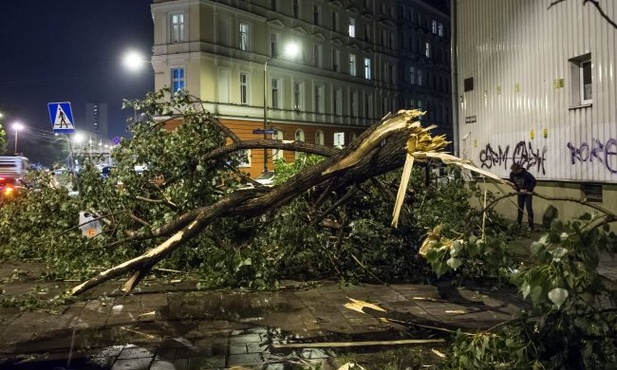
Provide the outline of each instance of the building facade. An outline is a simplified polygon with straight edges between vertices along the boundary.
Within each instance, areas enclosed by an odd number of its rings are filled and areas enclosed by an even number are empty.
[[[100,140],[108,141],[109,124],[108,113],[108,103],[91,102],[86,104],[86,123],[87,131],[92,133],[96,135],[96,137],[102,139]]]
[[[328,146],[345,146],[371,125],[388,113],[402,109],[417,108],[428,111],[425,119],[450,136],[451,130],[450,46],[449,16],[417,0],[154,0],[152,6],[155,33],[152,61],[155,71],[155,88],[171,87],[172,91],[182,88],[201,99],[209,111],[216,115],[242,139],[256,139],[265,137],[284,140],[297,140]],[[245,168],[253,177],[272,165],[272,159],[283,157],[293,161],[294,153],[255,150],[247,153]],[[296,46],[298,52],[293,56],[286,55],[285,50],[290,44]]]
[[[617,3],[610,1],[599,2],[600,8],[578,1],[498,0],[458,0],[455,16],[457,51],[458,142],[461,156],[506,178],[512,163],[520,163],[539,180],[538,193],[551,197],[569,197],[594,201],[608,209],[617,209],[617,112],[615,101],[617,94],[617,76],[615,72],[615,57],[617,50],[617,29],[611,22],[617,21]],[[571,218],[592,210],[574,203],[546,201],[537,197],[535,201],[536,214],[542,215],[549,205],[557,207],[560,217]],[[516,205],[502,202],[501,212],[511,215],[516,213]]]

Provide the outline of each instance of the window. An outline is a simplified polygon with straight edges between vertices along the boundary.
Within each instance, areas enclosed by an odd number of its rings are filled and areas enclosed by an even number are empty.
[[[364,77],[368,80],[372,79],[371,78],[371,59],[367,57],[365,57],[364,60]]]
[[[281,107],[280,104],[280,81],[277,79],[272,78],[271,83],[271,104],[272,108],[276,108],[277,109]]]
[[[323,113],[323,108],[324,110],[323,103],[323,86],[317,86],[315,87],[314,106],[314,111],[317,113]]]
[[[249,149],[246,149],[238,151],[238,158],[237,156],[238,163],[238,167],[242,167],[246,168],[247,167],[251,167],[251,150]]]
[[[295,133],[295,141],[302,142],[306,141],[305,140],[305,134],[303,130],[302,129],[298,129]],[[304,157],[305,153],[304,153],[297,151],[295,153],[295,159],[300,159]]]
[[[586,54],[570,60],[571,78],[572,91],[571,92],[571,106],[591,105],[592,101],[592,69],[591,54]]]
[[[332,52],[333,68],[334,71],[336,72],[340,72],[340,50],[336,49],[335,48]]]
[[[270,2],[270,6],[271,10],[276,11],[278,11],[278,0],[271,0]]]
[[[371,97],[369,94],[365,94],[364,97],[364,118],[370,118],[371,116],[371,110],[370,108],[372,104],[371,103]]]
[[[444,27],[442,23],[440,23],[442,22],[438,23],[438,36],[443,37],[444,35]]]
[[[325,145],[325,137],[323,131],[319,130],[315,133],[315,144],[318,145]]]
[[[334,10],[331,15],[332,25],[332,30],[336,32],[338,31],[338,15]]]
[[[351,116],[353,117],[357,117],[359,116],[358,105],[358,93],[357,91],[353,91],[352,93],[351,91],[350,102],[350,106]]]
[[[322,49],[323,51],[322,45],[315,43],[313,46],[313,50],[314,66],[321,68],[322,68],[323,64]]]
[[[350,37],[354,38],[356,37],[355,24],[355,19],[350,17],[349,20],[349,24],[348,33]]]
[[[436,20],[432,20],[432,32],[433,34],[437,34],[438,30],[438,25]]]
[[[221,45],[229,47],[233,46],[231,42],[231,38],[230,35],[232,35],[231,24],[230,18],[226,17],[220,17],[218,21],[217,28],[217,37],[218,41]]]
[[[243,50],[247,51],[249,48],[249,24],[245,23],[240,23],[239,26],[239,35],[240,49]]]
[[[246,73],[240,73],[240,103],[243,104],[249,104],[248,82],[248,74]]]
[[[294,100],[293,105],[294,103],[294,109],[298,111],[304,109],[303,104],[303,84],[299,82],[295,82],[294,85]]]
[[[172,68],[171,71],[171,80],[172,92],[175,92],[182,89],[185,89],[185,70],[182,66],[177,68]]]
[[[345,143],[345,136],[344,132],[335,132],[333,138],[334,143],[334,147],[341,149],[344,147]]]
[[[185,42],[184,31],[185,33],[184,15],[183,13],[173,13],[170,15],[171,23],[171,42],[176,43]]]
[[[350,54],[349,57],[349,72],[351,76],[355,76],[357,75],[356,56],[355,54]]]
[[[295,18],[299,18],[300,16],[300,3],[299,5],[300,0],[293,0],[292,7],[292,16]]]
[[[423,84],[423,73],[421,69],[417,69],[417,77],[416,79],[417,85],[422,86]]]
[[[333,110],[335,115],[338,116],[342,116],[342,105],[343,93],[341,88],[336,88],[335,90],[333,104]]]
[[[586,200],[592,202],[603,202],[603,188],[602,184],[586,183],[579,185],[585,199]]]
[[[272,159],[275,160],[284,159],[284,151],[279,149],[273,149],[272,152]],[[280,130],[276,130],[276,132],[272,135],[272,139],[275,140],[281,140],[281,142],[284,138],[284,133]]]
[[[270,50],[272,58],[273,57],[277,57],[279,54],[279,49],[281,36],[280,33],[272,33],[271,35],[270,46],[271,44]]]
[[[366,41],[370,41],[371,37],[370,36],[371,31],[370,26],[369,24],[365,24],[364,29],[365,42]]]
[[[432,57],[431,56],[431,45],[429,41],[425,42],[425,56],[428,58]]]
[[[409,66],[409,80],[410,84],[414,85],[416,81],[415,68],[414,66]]]
[[[320,25],[321,23],[321,9],[318,5],[314,5],[313,10],[313,23],[316,25]]]

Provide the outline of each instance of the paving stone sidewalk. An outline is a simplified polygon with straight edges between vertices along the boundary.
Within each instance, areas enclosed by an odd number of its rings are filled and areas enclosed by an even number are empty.
[[[101,369],[222,369],[237,366],[278,369],[288,352],[271,350],[279,345],[285,347],[288,343],[346,339],[399,338],[401,330],[413,331],[413,323],[450,327],[459,327],[474,330],[508,320],[524,304],[514,296],[498,292],[486,293],[460,288],[441,289],[433,286],[404,284],[392,285],[340,285],[334,282],[321,282],[305,287],[293,282],[290,287],[271,292],[193,291],[190,281],[176,284],[149,286],[129,295],[113,295],[113,284],[109,283],[55,315],[42,311],[28,312],[2,308],[0,335],[0,366],[18,355],[28,355],[36,359],[65,361],[72,356],[74,364],[95,358]],[[363,313],[344,307],[352,299],[372,303],[386,310]],[[308,353],[294,351],[301,361],[316,361],[332,357],[326,352],[307,349]],[[416,334],[422,337],[425,333],[417,329]]]
[[[281,289],[269,292],[223,291],[196,291],[194,282],[189,281],[146,283],[130,295],[117,295],[118,282],[108,282],[94,289],[76,302],[52,314],[45,311],[22,312],[17,308],[0,308],[0,369],[174,369],[229,369],[234,368],[278,370],[289,369],[290,359],[303,364],[314,363],[327,370],[333,355],[329,349],[319,349],[309,343],[322,342],[401,339],[401,337],[439,339],[435,332],[423,328],[432,326],[450,329],[461,328],[468,331],[480,330],[511,319],[525,304],[515,291],[487,291],[460,287],[405,284],[385,285],[341,285],[335,282],[323,282],[308,284],[289,282]],[[4,294],[32,291],[34,284],[44,294],[53,294],[53,290],[61,291],[71,285],[46,287],[39,282],[16,282],[2,285]],[[599,268],[607,276],[617,276],[617,262],[608,258]],[[362,313],[345,306],[354,300],[375,304],[380,310],[367,308]],[[5,277],[8,271],[0,271]]]

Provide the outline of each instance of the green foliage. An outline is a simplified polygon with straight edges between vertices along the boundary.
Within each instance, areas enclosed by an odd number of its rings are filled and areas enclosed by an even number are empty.
[[[586,214],[581,219],[566,223],[557,220],[552,223],[550,230],[531,246],[531,264],[525,265],[511,277],[524,297],[530,300],[532,310],[521,313],[520,317],[492,333],[471,337],[458,335],[447,368],[496,368],[519,369],[537,368],[548,369],[611,369],[617,366],[617,313],[614,308],[617,302],[617,296],[614,284],[601,277],[597,271],[600,252],[613,254],[617,251],[617,236],[602,225],[603,217],[593,218]]]

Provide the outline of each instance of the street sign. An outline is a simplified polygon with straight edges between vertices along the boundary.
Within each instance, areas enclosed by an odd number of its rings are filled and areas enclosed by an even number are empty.
[[[62,133],[66,134],[75,132],[75,127],[72,113],[71,109],[70,102],[52,102],[48,104],[48,108],[50,119],[54,133]]]
[[[251,132],[254,134],[276,134],[277,132],[277,130],[273,129],[265,129],[267,130],[261,129],[256,129]]]

